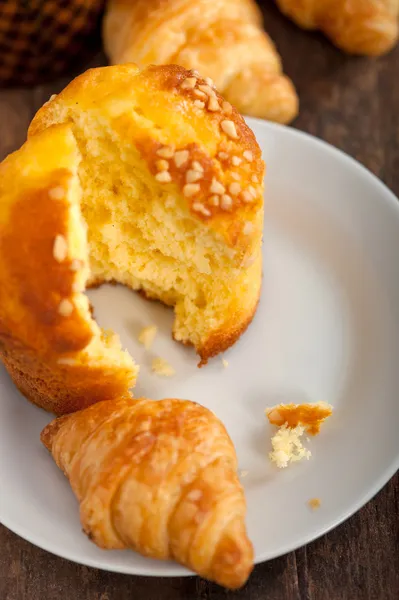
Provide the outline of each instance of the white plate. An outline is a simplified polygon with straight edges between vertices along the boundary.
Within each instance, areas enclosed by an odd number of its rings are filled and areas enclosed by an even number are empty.
[[[386,483],[399,466],[399,333],[399,203],[390,191],[358,163],[326,144],[298,131],[250,119],[268,164],[263,293],[254,322],[242,339],[225,356],[230,366],[225,370],[219,356],[203,369],[197,370],[195,353],[170,340],[172,311],[144,300],[127,289],[106,286],[90,293],[100,323],[119,332],[125,345],[143,366],[136,393],[157,399],[170,396],[193,399],[212,409],[225,423],[236,445],[241,469],[250,471],[244,481],[248,504],[248,526],[258,562],[276,557],[308,542],[340,523],[364,504]],[[6,526],[41,548],[86,565],[133,574],[168,576],[191,574],[176,564],[150,560],[128,551],[101,551],[81,533],[77,503],[66,480],[39,442],[39,433],[51,416],[29,404],[15,389],[4,370],[0,370],[0,519]],[[264,407],[282,401],[317,401],[322,399],[332,403],[336,409],[319,436],[309,442],[313,457],[286,470],[277,470],[268,460],[272,430],[264,419]],[[150,374],[151,358],[135,340],[140,327],[157,322],[160,330],[153,352],[168,358],[178,373],[173,379],[163,379]],[[312,512],[306,504],[311,497],[321,498],[321,509]]]

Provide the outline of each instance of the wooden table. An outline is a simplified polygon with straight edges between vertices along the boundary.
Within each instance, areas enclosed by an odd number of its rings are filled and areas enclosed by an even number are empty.
[[[257,566],[247,586],[239,592],[231,593],[197,578],[159,579],[118,575],[84,567],[53,556],[37,548],[0,526],[0,600],[185,600],[216,600],[226,598],[239,598],[247,600],[392,600],[399,599],[399,478],[397,474],[382,491],[357,514],[340,527],[307,546],[280,558]],[[399,196],[399,48],[388,56],[378,60],[348,58],[335,49],[319,35],[304,33],[286,21],[269,2],[265,11],[266,28],[276,42],[284,60],[285,70],[295,82],[301,99],[301,113],[294,126],[324,139],[355,157],[377,175]],[[35,111],[51,94],[60,90],[67,79],[29,90],[0,91],[0,158],[24,142],[27,127]]]

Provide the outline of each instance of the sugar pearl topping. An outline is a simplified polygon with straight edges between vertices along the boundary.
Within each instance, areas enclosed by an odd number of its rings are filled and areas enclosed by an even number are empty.
[[[189,154],[188,150],[181,150],[174,153],[174,160],[176,167],[180,168],[182,166],[187,162],[189,158]]]
[[[225,192],[225,188],[224,185],[214,178],[213,177],[210,189],[211,194],[222,194]]]
[[[221,205],[222,209],[227,210],[231,209],[233,202],[231,196],[226,194],[223,194],[221,200]]]
[[[222,106],[222,110],[224,114],[229,115],[232,113],[232,108],[231,104],[226,101],[223,101]]]
[[[195,183],[187,183],[183,188],[183,193],[185,197],[191,197],[197,194],[200,190],[200,185]]]
[[[214,114],[213,121],[223,134],[220,149],[213,158],[199,153],[195,144],[190,144],[185,148],[177,149],[172,145],[164,145],[155,150],[159,160],[155,161],[156,174],[155,179],[162,184],[173,181],[181,187],[184,198],[190,199],[191,210],[205,217],[210,217],[219,210],[230,211],[241,204],[254,202],[257,197],[257,190],[248,183],[259,184],[258,176],[252,173],[251,163],[255,157],[251,149],[241,150],[232,140],[238,140],[241,136],[241,125],[233,115],[233,108],[231,104],[220,97],[216,92],[213,81],[209,78],[204,79],[192,69],[180,83],[180,89],[185,91],[184,97],[198,109],[204,109]],[[242,227],[243,234],[250,233],[252,224],[246,221]],[[191,159],[194,154],[196,160]]]
[[[64,188],[60,186],[56,186],[56,187],[50,189],[48,193],[50,198],[56,200],[60,200],[64,198],[65,196],[65,190]]]
[[[203,167],[199,161],[195,160],[193,161],[192,162],[192,169],[203,172],[204,171]]]
[[[229,137],[233,139],[237,139],[238,137],[235,125],[233,121],[229,120],[222,120],[220,124],[223,131]]]
[[[208,85],[200,85],[202,84],[198,85],[198,89],[202,92],[209,96],[213,96],[215,95],[215,91]]]
[[[184,89],[194,89],[197,83],[197,78],[195,77],[189,77],[185,79],[184,80],[181,84],[181,88]]]
[[[171,175],[170,175],[169,171],[166,170],[158,172],[155,176],[155,178],[158,182],[163,183],[168,183],[172,181]]]
[[[214,96],[209,99],[208,106],[207,106],[209,111],[214,112],[220,111],[220,106],[216,96]]]
[[[246,203],[251,203],[254,199],[254,198],[251,193],[247,190],[244,190],[241,195],[242,200]]]
[[[64,236],[62,235],[57,235],[54,241],[53,250],[53,255],[56,261],[60,263],[64,261],[67,255],[68,249],[67,242]]]
[[[73,311],[73,304],[67,299],[62,299],[58,307],[58,311],[61,316],[67,317],[71,315]]]
[[[228,189],[230,194],[234,196],[238,195],[239,194],[241,190],[241,186],[240,183],[236,182],[234,182],[230,184]]]
[[[197,181],[203,178],[203,172],[191,169],[186,172],[186,179],[187,183],[192,183]]]
[[[174,148],[171,146],[164,146],[160,148],[156,151],[156,153],[157,155],[163,158],[172,158],[174,155]]]

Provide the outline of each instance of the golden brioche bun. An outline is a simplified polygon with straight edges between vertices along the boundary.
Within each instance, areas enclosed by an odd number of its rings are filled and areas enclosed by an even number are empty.
[[[8,302],[1,302],[0,333],[4,362],[21,390],[36,403],[59,414],[81,408],[99,400],[123,394],[135,380],[137,368],[112,338],[107,340],[89,314],[88,299],[81,293],[86,285],[115,280],[175,308],[174,339],[194,345],[203,362],[233,344],[249,324],[255,312],[261,285],[261,240],[263,224],[263,185],[264,165],[256,139],[240,115],[197,74],[176,66],[149,67],[141,71],[134,64],[89,70],[71,83],[66,89],[41,108],[30,125],[28,142],[0,166],[2,206],[0,221],[2,243],[0,265],[8,285]]]

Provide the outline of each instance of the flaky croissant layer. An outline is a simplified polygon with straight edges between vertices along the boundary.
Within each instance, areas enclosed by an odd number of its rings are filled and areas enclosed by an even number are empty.
[[[234,447],[223,425],[212,412],[193,402],[174,399],[157,401],[121,399],[97,403],[85,410],[55,419],[43,430],[41,439],[67,477],[80,503],[80,517],[84,531],[98,546],[108,549],[130,548],[150,557],[161,559],[172,558],[205,577],[230,588],[237,588],[245,583],[253,567],[253,550],[245,529],[246,504],[242,487],[237,476],[237,461]]]

